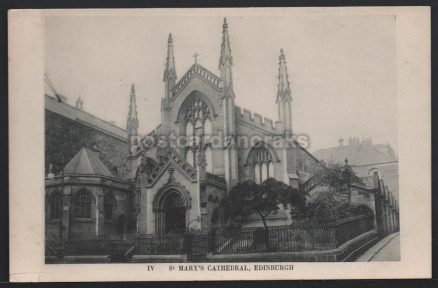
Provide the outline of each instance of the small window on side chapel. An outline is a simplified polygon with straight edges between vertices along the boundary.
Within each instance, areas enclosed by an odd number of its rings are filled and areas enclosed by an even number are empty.
[[[49,212],[50,217],[48,217],[52,220],[55,219],[59,219],[61,218],[62,210],[62,195],[60,191],[56,191],[50,196],[49,205]]]
[[[269,178],[274,177],[274,163],[272,155],[269,150],[263,142],[258,142],[251,150],[249,154],[247,164],[254,169],[254,179],[257,184],[260,184]]]
[[[110,220],[114,218],[115,202],[115,198],[113,194],[111,193],[107,193],[104,198],[104,215],[105,219]]]
[[[75,206],[75,214],[76,218],[91,218],[92,194],[88,191],[86,190],[81,190],[76,196],[75,203],[74,208]]]

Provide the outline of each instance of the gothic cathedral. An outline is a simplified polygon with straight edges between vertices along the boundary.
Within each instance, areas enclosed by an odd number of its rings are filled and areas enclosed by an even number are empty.
[[[214,74],[196,62],[178,81],[175,64],[172,34],[168,37],[166,63],[163,78],[165,90],[161,105],[161,124],[145,138],[139,139],[137,131],[138,125],[134,89],[132,89],[127,127],[130,153],[127,168],[126,178],[134,180],[136,184],[136,198],[138,203],[137,232],[144,234],[160,234],[174,231],[183,232],[187,229],[207,229],[220,226],[224,223],[224,215],[220,208],[221,201],[226,194],[237,182],[251,179],[260,183],[271,176],[298,189],[311,176],[312,170],[318,162],[311,154],[298,145],[287,145],[288,136],[292,135],[291,104],[292,99],[286,64],[286,57],[281,49],[279,59],[278,86],[276,101],[278,108],[278,121],[274,122],[235,105],[236,96],[233,89],[233,61],[227,22],[225,18],[223,24],[221,49],[218,68],[220,76]],[[291,223],[290,214],[284,208],[270,218],[272,226]],[[238,145],[241,135],[249,139],[247,145]],[[257,220],[247,219],[247,226],[261,225]],[[220,146],[214,143],[215,136],[223,140]],[[185,141],[170,141],[183,136]],[[283,145],[272,145],[274,140]]]
[[[236,96],[233,87],[233,60],[227,22],[224,18],[218,69],[219,77],[195,62],[181,78],[177,78],[172,34],[168,36],[166,62],[163,76],[164,90],[161,106],[161,124],[144,137],[139,135],[135,88],[131,88],[129,109],[126,131],[89,115],[82,110],[82,102],[74,107],[46,96],[46,128],[47,157],[46,166],[58,156],[73,157],[64,167],[60,176],[46,178],[46,231],[48,235],[65,239],[87,239],[96,238],[117,239],[131,238],[138,234],[159,235],[170,233],[183,233],[189,230],[207,230],[223,226],[227,220],[221,208],[221,202],[235,183],[251,179],[258,183],[272,177],[304,192],[314,188],[312,178],[319,161],[292,139],[291,92],[284,52],[280,49],[277,95],[261,101],[276,101],[278,108],[278,121],[273,121],[235,105]],[[269,225],[283,225],[292,223],[289,208],[283,208],[269,216]],[[57,128],[47,126],[60,122],[61,116],[66,125],[73,125],[77,128],[68,128],[82,137],[69,136],[61,126],[58,134],[52,134]],[[263,225],[257,217],[249,217],[243,221],[246,227]],[[90,143],[100,142],[97,148],[80,147],[87,137]],[[59,139],[71,144],[71,149],[60,148]],[[82,126],[90,120],[90,127],[99,127],[91,133]],[[84,119],[79,123],[73,123],[71,119]]]

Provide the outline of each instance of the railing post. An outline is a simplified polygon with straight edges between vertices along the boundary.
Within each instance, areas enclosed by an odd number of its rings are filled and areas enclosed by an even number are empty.
[[[186,246],[186,250],[187,256],[189,259],[192,253],[192,235],[189,233],[187,233],[185,237],[186,239],[185,238]]]
[[[64,257],[64,242],[62,239],[60,242],[59,240],[59,245],[57,251],[57,256],[60,260],[61,259]]]
[[[216,232],[215,230],[211,230],[209,234],[209,252],[214,253],[215,253],[216,247],[215,248],[216,244]]]

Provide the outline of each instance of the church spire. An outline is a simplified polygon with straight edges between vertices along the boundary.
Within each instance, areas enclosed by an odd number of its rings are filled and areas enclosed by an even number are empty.
[[[228,65],[232,66],[232,60],[230,44],[228,32],[228,25],[227,20],[228,19],[224,18],[223,28],[222,37],[221,51],[219,67],[220,70],[222,66]]]
[[[135,152],[137,148],[138,144],[138,127],[139,127],[137,115],[135,88],[133,83],[131,87],[130,98],[129,109],[126,127],[128,138],[129,151],[131,154]]]
[[[165,69],[164,73],[163,80],[165,83],[166,89],[165,94],[166,92],[166,99],[170,98],[172,95],[172,91],[174,86],[176,82],[176,74],[175,63],[173,47],[173,40],[172,35],[173,34],[169,33],[167,51],[167,55]]]
[[[278,86],[277,99],[276,101],[278,106],[279,120],[281,122],[283,133],[292,133],[292,122],[291,99],[292,101],[291,95],[290,84],[288,78],[287,68],[286,63],[286,58],[283,49],[280,50],[279,63]]]
[[[227,189],[229,189],[235,185],[238,181],[238,159],[237,148],[235,144],[235,134],[236,134],[234,94],[233,88],[232,71],[232,66],[233,62],[231,54],[230,42],[228,32],[228,26],[227,19],[224,17],[222,36],[221,53],[220,55],[219,66],[222,83],[223,97],[224,131],[227,141],[226,147],[224,150],[224,156],[225,160],[224,167],[225,173],[225,178],[227,185]]]
[[[280,50],[279,63],[278,85],[277,102],[278,103],[284,100],[291,100],[291,95],[290,84],[288,79],[288,75],[286,63],[286,60],[283,49]]]
[[[233,62],[232,58],[229,38],[228,31],[228,24],[226,18],[224,18],[223,26],[222,39],[220,59],[219,64],[219,68],[221,76],[223,83],[224,93],[228,94],[228,92],[232,92],[232,66]]]

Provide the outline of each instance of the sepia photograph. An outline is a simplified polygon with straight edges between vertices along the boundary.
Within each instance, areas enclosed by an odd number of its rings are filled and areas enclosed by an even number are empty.
[[[399,231],[396,85],[395,70],[395,18],[391,16],[337,17],[325,18],[306,16],[259,19],[255,17],[196,17],[183,20],[177,26],[165,25],[167,18],[145,17],[46,17],[45,22],[46,41],[45,70],[45,249],[46,263],[181,262],[260,262],[396,261],[400,260]],[[254,27],[264,33],[244,33]],[[349,39],[351,44],[338,46]]]
[[[428,273],[414,258],[426,265],[430,259],[430,198],[429,88],[427,46],[428,9],[354,8],[303,8],[273,9],[250,8],[246,9],[139,9],[15,11],[9,14],[11,63],[15,70],[10,70],[12,123],[17,127],[11,153],[13,163],[29,163],[25,173],[12,172],[11,182],[16,193],[11,193],[11,268],[13,281],[79,281],[324,279],[395,277],[417,277]],[[34,145],[21,145],[21,139],[32,139]],[[408,80],[414,73],[419,81]]]

